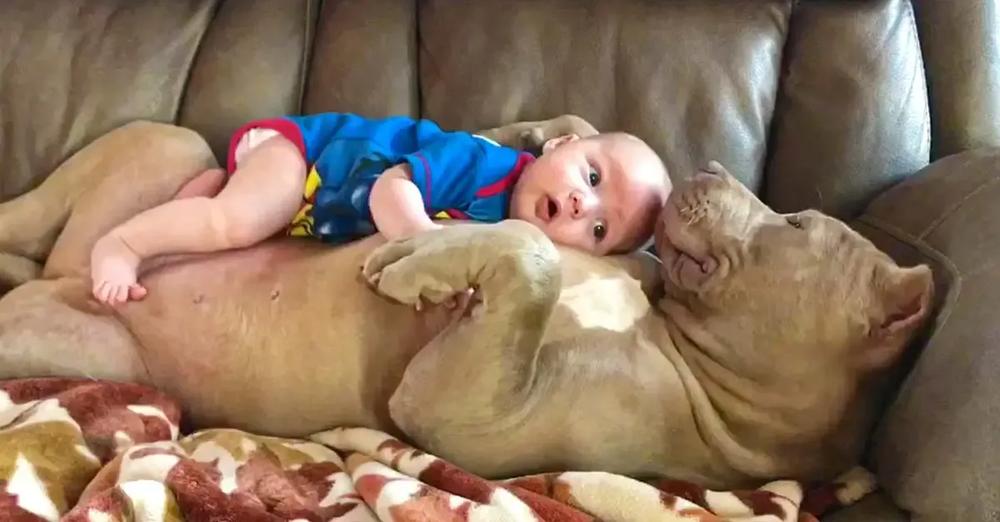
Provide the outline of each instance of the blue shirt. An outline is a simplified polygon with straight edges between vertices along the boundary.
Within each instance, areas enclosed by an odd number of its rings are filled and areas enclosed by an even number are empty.
[[[426,211],[431,217],[496,222],[507,216],[511,190],[524,166],[534,158],[530,155],[466,132],[445,131],[431,121],[406,117],[371,119],[352,114],[325,113],[253,122],[243,127],[243,132],[251,128],[270,128],[279,132],[298,146],[306,161],[308,174],[304,192],[304,205],[290,228],[290,234],[315,236],[330,242],[341,243],[376,233],[368,203],[371,188],[379,176],[387,169],[402,163],[408,164],[412,173],[412,180],[422,194]],[[238,143],[239,133],[232,142]]]

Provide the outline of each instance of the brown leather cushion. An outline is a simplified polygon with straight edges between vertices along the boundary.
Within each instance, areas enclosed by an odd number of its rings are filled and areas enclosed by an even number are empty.
[[[923,165],[928,158],[928,111],[920,49],[909,1],[873,0],[862,2],[820,2],[696,0],[665,2],[610,0],[499,1],[453,2],[447,0],[339,2],[304,0],[133,2],[122,0],[91,0],[84,3],[13,0],[0,4],[0,63],[3,67],[0,102],[0,199],[25,192],[82,144],[131,119],[174,121],[203,133],[221,158],[232,130],[249,119],[280,114],[334,110],[380,115],[404,113],[438,119],[445,127],[475,129],[520,119],[540,119],[571,111],[582,114],[603,130],[626,129],[648,140],[664,156],[676,179],[717,158],[780,210],[817,206],[840,217],[853,216],[874,194]],[[947,78],[977,78],[989,72],[962,76],[956,66]],[[946,111],[949,89],[933,97]],[[991,88],[985,88],[970,89],[986,100]],[[925,19],[935,20],[941,8],[933,8]],[[990,132],[969,131],[981,141]]]
[[[817,208],[844,220],[857,216],[872,197],[929,163],[930,124],[924,71],[911,3],[880,0],[860,2],[800,2],[793,18],[784,57],[786,66],[772,128],[765,200],[778,211],[794,211],[809,207]]]
[[[932,157],[937,158],[975,148],[1000,144],[1000,69],[1000,13],[997,0],[980,0],[973,2],[955,2],[936,0],[914,0],[932,106],[931,114],[933,125]]]
[[[564,113],[578,113],[602,131],[627,130],[647,140],[664,158],[674,179],[685,177],[712,159],[718,159],[751,188],[761,187],[768,130],[780,74],[781,50],[788,27],[790,4],[784,1],[733,2],[725,0],[692,0],[669,2],[637,2],[556,0],[552,1],[462,2],[435,0],[420,3],[420,83],[424,115],[447,127],[471,129],[514,121],[540,119]]]
[[[310,70],[306,83],[302,112],[307,114],[328,111],[353,112],[368,116],[419,115],[417,88],[417,37],[416,16],[417,6],[415,2],[392,0],[366,0],[351,2],[323,2],[312,50]]]
[[[935,272],[938,312],[925,347],[911,354],[911,361],[920,355],[883,420],[874,442],[873,461],[881,484],[901,507],[928,520],[996,520],[1000,513],[1000,407],[1000,350],[996,349],[1000,336],[1000,174],[1000,149],[983,149],[941,159],[876,200],[855,225],[903,263],[929,262]]]
[[[196,61],[184,69],[173,71],[162,71],[161,74],[175,74],[189,79],[176,123],[202,133],[219,159],[224,158],[231,134],[236,128],[252,119],[278,116],[298,112],[305,78],[309,64],[309,49],[317,12],[316,3],[305,0],[255,0],[248,2],[218,2],[211,25],[202,33]]]
[[[201,37],[212,19],[212,3],[193,1],[148,2],[139,4],[131,0],[105,0],[90,2],[40,2],[32,0],[10,0],[0,4],[0,133],[0,201],[21,193],[37,184],[71,153],[108,131],[136,118],[172,122],[178,111],[187,76]]]

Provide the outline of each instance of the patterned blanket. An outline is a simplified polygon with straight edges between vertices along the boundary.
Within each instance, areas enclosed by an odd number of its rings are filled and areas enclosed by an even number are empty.
[[[30,379],[0,382],[0,521],[143,522],[279,521],[397,522],[450,521],[574,522],[579,521],[702,521],[781,522],[812,521],[828,511],[854,502],[874,488],[873,476],[858,467],[835,482],[809,487],[794,481],[775,481],[755,490],[720,492],[673,480],[643,481],[601,472],[562,472],[496,481],[485,480],[380,432],[361,428],[342,428],[316,434],[309,441],[264,437],[235,430],[213,429],[179,437],[180,410],[170,398],[143,386],[96,381],[61,379]]]

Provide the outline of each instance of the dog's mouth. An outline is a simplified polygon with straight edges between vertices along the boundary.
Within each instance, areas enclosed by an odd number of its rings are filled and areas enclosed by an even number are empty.
[[[718,271],[719,263],[706,244],[695,236],[691,226],[674,208],[673,212],[667,210],[657,225],[656,236],[656,248],[661,261],[665,279],[679,288],[690,290],[698,290]]]
[[[679,247],[664,236],[659,245],[658,250],[661,260],[665,277],[676,286],[684,289],[695,290],[703,284],[714,274],[718,267],[718,263],[712,255],[702,256],[697,256]]]

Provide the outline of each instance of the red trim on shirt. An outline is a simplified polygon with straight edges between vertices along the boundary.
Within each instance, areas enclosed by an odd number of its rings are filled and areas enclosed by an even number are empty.
[[[444,211],[447,215],[453,219],[469,220],[469,216],[464,212],[460,210],[456,209],[448,209]]]
[[[515,184],[525,167],[536,159],[530,154],[525,152],[521,152],[513,169],[503,178],[477,191],[476,197],[481,198],[486,198],[494,196],[508,190]]]
[[[418,152],[414,155],[421,160],[424,171],[423,175],[426,187],[425,188],[424,195],[425,207],[429,207],[431,200],[431,182],[432,172],[429,163],[423,154]]]
[[[239,142],[246,133],[252,129],[259,128],[274,130],[295,144],[304,159],[306,158],[306,149],[303,136],[298,126],[290,120],[283,118],[274,118],[253,121],[242,126],[233,134],[231,138],[227,155],[227,170],[230,175],[235,171],[236,167],[236,157],[235,159],[236,148]]]

